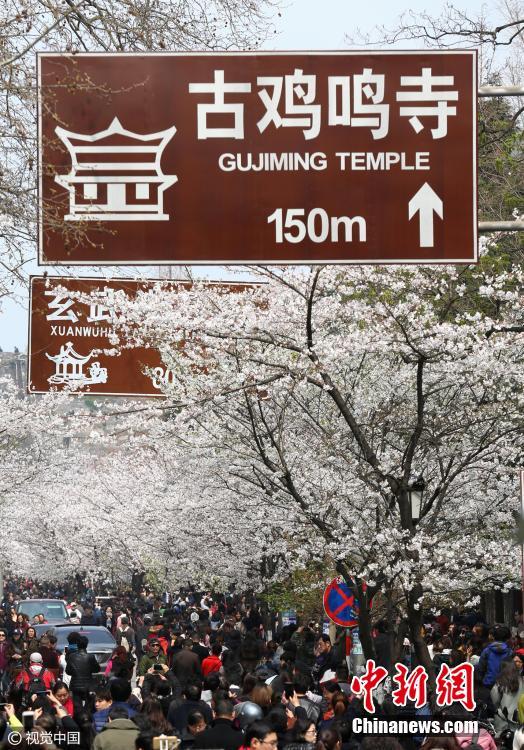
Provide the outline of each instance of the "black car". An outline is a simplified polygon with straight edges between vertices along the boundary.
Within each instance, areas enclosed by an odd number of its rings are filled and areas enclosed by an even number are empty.
[[[44,625],[37,626],[37,634],[39,638],[46,632],[53,633],[57,638],[57,650],[63,653],[68,644],[67,637],[71,632],[78,632],[87,637],[88,641],[87,652],[95,654],[103,672],[117,644],[112,634],[104,626],[76,625],[67,624],[54,626]]]

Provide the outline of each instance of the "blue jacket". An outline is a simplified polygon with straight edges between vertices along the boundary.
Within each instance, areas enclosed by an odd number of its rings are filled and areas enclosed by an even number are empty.
[[[111,709],[111,705],[110,707],[98,710],[93,715],[93,720],[94,726],[96,733],[99,733],[104,725],[108,722],[108,716]]]
[[[511,659],[513,656],[513,651],[506,643],[498,642],[493,642],[483,650],[476,668],[482,679],[482,684],[487,687],[492,687],[496,681],[500,671],[502,661]]]
[[[95,711],[92,717],[96,733],[99,733],[103,727],[107,724],[109,714],[112,708],[116,706],[125,708],[128,712],[128,718],[131,719],[137,712],[127,702],[117,701],[112,703],[109,707]]]

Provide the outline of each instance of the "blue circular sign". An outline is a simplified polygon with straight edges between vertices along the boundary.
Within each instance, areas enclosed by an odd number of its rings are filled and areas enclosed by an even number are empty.
[[[330,619],[340,626],[350,628],[358,625],[359,603],[350,587],[339,578],[335,578],[325,589],[323,600],[325,612]]]

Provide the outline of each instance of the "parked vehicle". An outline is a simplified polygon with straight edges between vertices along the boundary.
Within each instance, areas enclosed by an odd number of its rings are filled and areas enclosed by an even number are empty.
[[[66,604],[63,600],[53,599],[26,599],[18,602],[16,606],[16,612],[28,615],[32,625],[34,616],[43,613],[48,624],[54,624],[69,623],[69,616],[66,608]]]
[[[108,661],[117,645],[116,641],[112,634],[104,626],[87,626],[66,624],[68,625],[59,625],[51,629],[48,626],[47,630],[52,632],[57,638],[57,650],[64,653],[67,646],[67,636],[75,630],[88,638],[88,643],[87,652],[95,655],[103,671],[106,666]]]

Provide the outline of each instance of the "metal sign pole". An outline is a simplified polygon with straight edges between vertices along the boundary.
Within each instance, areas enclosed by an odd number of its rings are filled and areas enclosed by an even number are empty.
[[[346,628],[345,643],[345,649],[346,661],[348,672],[348,676],[351,676],[351,665],[350,663],[351,659],[352,637],[352,632],[350,628]]]
[[[524,231],[524,221],[520,220],[513,221],[483,221],[479,222],[478,227],[480,232],[495,232],[502,231],[500,232],[515,231]]]
[[[345,645],[346,657],[349,658],[351,653],[352,640],[352,636],[351,629],[346,627]]]
[[[511,96],[519,96],[524,97],[524,86],[495,86],[485,85],[478,88],[478,97],[488,97]]]

